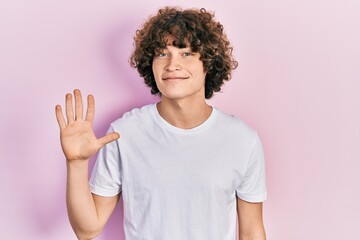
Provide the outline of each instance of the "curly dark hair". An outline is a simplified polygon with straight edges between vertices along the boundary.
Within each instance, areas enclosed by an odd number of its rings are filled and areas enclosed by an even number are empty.
[[[152,63],[154,55],[166,47],[165,39],[168,35],[172,35],[176,40],[173,45],[180,48],[191,47],[192,51],[200,53],[200,59],[203,63],[204,71],[206,71],[205,86],[205,98],[208,99],[212,97],[214,92],[219,92],[225,80],[231,80],[231,71],[237,67],[238,63],[233,59],[232,52],[233,49],[224,32],[222,24],[214,20],[214,14],[209,12],[204,9],[189,9],[185,10],[175,7],[166,7],[159,10],[157,15],[150,17],[145,23],[140,30],[137,30],[134,39],[135,48],[130,57],[130,63],[132,67],[137,68],[140,76],[144,78],[145,82],[151,89],[151,93],[162,96],[156,84],[152,69]]]

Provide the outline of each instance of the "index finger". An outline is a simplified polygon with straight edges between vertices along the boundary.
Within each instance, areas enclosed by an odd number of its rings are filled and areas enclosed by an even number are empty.
[[[93,95],[89,94],[91,95],[88,95],[87,100],[87,104],[88,104],[87,108],[86,117],[86,121],[88,121],[93,122],[95,111],[95,101]]]

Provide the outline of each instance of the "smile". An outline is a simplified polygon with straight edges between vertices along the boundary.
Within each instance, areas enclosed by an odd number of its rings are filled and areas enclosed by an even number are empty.
[[[188,77],[167,77],[162,79],[165,81],[169,81],[180,80],[184,80],[190,78]]]

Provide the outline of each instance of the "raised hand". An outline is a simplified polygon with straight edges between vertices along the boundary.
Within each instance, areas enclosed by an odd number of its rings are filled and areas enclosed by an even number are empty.
[[[85,120],[83,118],[83,107],[82,98],[80,90],[76,89],[74,90],[75,106],[75,115],[74,115],[72,99],[72,94],[68,93],[66,96],[65,108],[66,112],[67,122],[65,121],[60,104],[56,105],[55,109],[57,121],[60,128],[60,137],[62,149],[66,158],[68,161],[81,160],[87,160],[106,144],[119,138],[120,136],[117,132],[110,133],[103,137],[98,139],[97,138],[94,133],[92,124],[94,119],[95,105],[94,97],[92,95],[88,95],[87,100],[87,110]]]

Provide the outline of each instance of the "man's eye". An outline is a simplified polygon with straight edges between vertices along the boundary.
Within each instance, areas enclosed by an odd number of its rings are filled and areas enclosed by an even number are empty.
[[[160,53],[159,52],[158,57],[166,57],[168,55],[165,53]]]
[[[194,54],[190,52],[186,52],[182,54],[184,55],[182,56],[192,56]]]

